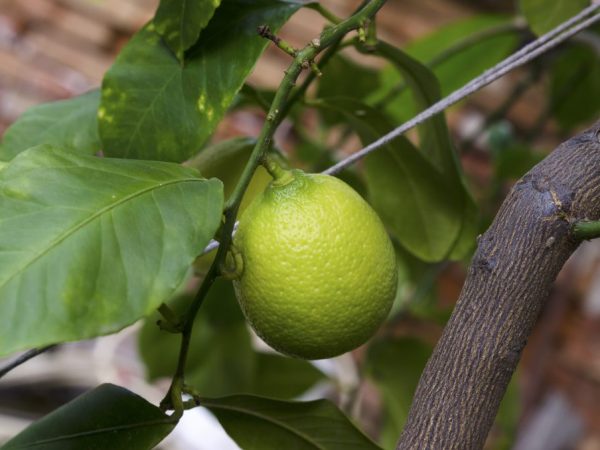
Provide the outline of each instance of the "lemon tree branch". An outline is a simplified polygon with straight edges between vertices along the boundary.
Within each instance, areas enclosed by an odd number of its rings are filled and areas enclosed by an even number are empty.
[[[437,449],[479,449],[483,447],[505,391],[556,277],[562,266],[581,242],[573,238],[573,223],[586,224],[583,229],[599,231],[600,207],[600,121],[595,126],[562,144],[518,181],[506,198],[490,227],[480,238],[458,301],[442,335],[422,375],[397,448],[401,450],[418,448]]]
[[[215,280],[220,274],[220,268],[230,247],[238,210],[243,196],[257,167],[271,147],[273,136],[286,111],[290,101],[289,97],[298,77],[303,70],[309,68],[318,54],[341,40],[347,33],[360,27],[366,20],[371,19],[384,4],[386,0],[371,0],[347,19],[336,24],[324,30],[318,38],[314,39],[302,49],[296,52],[293,61],[286,71],[285,75],[278,88],[255,146],[238,182],[224,209],[224,221],[219,234],[219,240],[220,244],[215,258],[188,310],[185,315],[182,328],[182,337],[177,367],[169,390],[161,403],[163,409],[177,408],[177,413],[181,412],[181,394],[185,391],[184,384],[184,375],[191,335],[195,318],[207,294]]]

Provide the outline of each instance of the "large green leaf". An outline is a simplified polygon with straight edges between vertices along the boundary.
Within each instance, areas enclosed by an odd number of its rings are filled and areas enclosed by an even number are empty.
[[[216,9],[220,4],[222,0],[161,0],[154,18],[154,22],[157,31],[163,38],[171,50],[175,53],[179,60],[183,62],[183,55],[184,51],[190,48],[197,41],[201,31],[204,29],[212,17]]]
[[[219,225],[223,201],[222,184],[217,180],[203,180],[195,170],[168,163],[109,159],[78,155],[44,146],[24,151],[0,172],[0,355],[27,347],[78,339],[114,332],[148,314],[173,293],[185,276],[194,258],[208,242]]]
[[[402,75],[410,88],[417,105],[419,111],[426,109],[441,98],[441,91],[436,76],[424,65],[404,52],[384,42],[379,42],[377,46],[377,52],[390,61]],[[438,169],[444,177],[450,180],[456,180],[460,176],[459,166],[450,137],[444,114],[443,113],[434,116],[423,123],[419,128],[421,139],[421,149]]]
[[[568,129],[596,118],[600,111],[600,57],[597,49],[586,45],[578,44],[570,47],[557,58],[551,70],[550,99],[553,113],[563,128]]]
[[[245,321],[236,300],[230,281],[218,280],[213,286],[204,302],[202,313],[197,316],[192,334],[186,372],[186,382],[205,395],[217,396],[238,393],[250,393],[283,398],[292,398],[304,392],[325,376],[308,362],[275,355],[259,353],[252,349],[249,335]],[[155,314],[147,319],[140,333],[139,342],[140,353],[146,365],[148,377],[152,380],[173,375],[176,366],[180,342],[180,337],[160,330],[156,325],[159,315]],[[176,299],[170,306],[176,313],[183,314],[190,303],[191,297],[184,296]]]
[[[462,227],[463,217],[461,198],[440,176],[439,172],[404,138],[399,138],[393,145],[373,153],[366,158],[365,163],[369,197],[373,206],[392,233],[406,249],[424,261],[438,261],[448,257]]]
[[[330,60],[319,81],[317,95],[319,98],[342,97],[351,98],[359,100],[363,100],[366,96],[377,88],[379,82],[376,71],[365,66],[360,65],[341,55],[337,55]],[[331,111],[327,112],[322,113],[324,119],[329,125],[343,121],[343,115],[338,114]]]
[[[110,384],[104,384],[80,396],[31,425],[3,446],[3,450],[37,449],[44,450],[148,450],[153,448],[174,429],[176,421],[163,413],[156,407],[137,395],[123,388]]]
[[[370,346],[367,354],[366,365],[367,374],[375,383],[380,391],[386,413],[381,439],[384,448],[394,449],[395,445],[407,418],[413,395],[423,370],[432,350],[430,346],[414,339],[406,338],[399,338],[391,340],[383,340],[377,341]]]
[[[354,426],[333,404],[325,400],[306,402],[287,402],[252,396],[239,395],[215,399],[202,399],[201,405],[211,410],[216,416],[228,434],[245,450],[257,450],[291,448],[297,450],[376,449],[380,448]]]
[[[9,160],[21,152],[31,147],[42,144],[50,144],[84,154],[93,154],[101,149],[101,145],[97,130],[97,113],[100,97],[98,89],[85,94],[65,100],[56,101],[35,106],[28,110],[14,123],[5,132],[0,150],[0,159]]]
[[[438,114],[424,122],[419,128],[421,139],[420,146],[424,153],[440,172],[441,178],[447,182],[447,187],[451,190],[454,197],[459,199],[460,219],[459,233],[452,247],[452,252],[445,256],[451,259],[460,259],[469,255],[474,247],[475,239],[478,229],[478,209],[468,190],[459,161],[454,149],[444,115]],[[419,111],[424,110],[438,101],[441,97],[441,90],[435,75],[426,66],[402,51],[384,42],[379,42],[377,48],[379,53],[392,62],[404,78],[412,93]]]
[[[298,1],[268,0],[226,0],[217,10],[208,25],[202,32],[197,43],[186,54],[185,64],[181,64],[160,37],[152,23],[144,27],[124,48],[104,78],[102,88],[102,99],[99,111],[99,129],[106,154],[119,157],[176,161],[183,161],[197,153],[223,116],[268,43],[256,32],[258,25],[267,25],[275,31],[304,3]]]
[[[463,205],[464,195],[460,182],[451,183],[447,178],[443,177],[438,169],[404,137],[399,137],[381,149],[368,155],[365,161],[366,175],[370,201],[390,231],[406,249],[421,259],[427,261],[438,261],[448,257],[463,227],[464,217]],[[366,145],[389,131],[392,127],[385,115],[353,99],[337,99],[323,99],[321,106],[344,115]]]
[[[525,17],[531,29],[538,35],[542,35],[577,13],[590,4],[589,0],[520,0],[519,4],[521,11]]]

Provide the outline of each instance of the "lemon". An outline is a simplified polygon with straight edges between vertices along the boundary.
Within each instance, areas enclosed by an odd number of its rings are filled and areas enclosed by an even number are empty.
[[[241,272],[234,282],[237,297],[247,320],[259,336],[273,348],[287,355],[308,359],[319,359],[333,357],[358,347],[373,335],[386,317],[393,302],[397,285],[397,274],[395,252],[382,223],[370,206],[349,186],[335,177],[293,170],[274,180],[261,195],[255,198],[241,218],[233,244],[233,253]]]

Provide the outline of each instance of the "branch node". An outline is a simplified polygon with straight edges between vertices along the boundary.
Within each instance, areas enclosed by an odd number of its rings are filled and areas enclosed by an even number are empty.
[[[358,39],[360,43],[366,43],[367,39],[368,28],[370,23],[370,21],[366,20],[361,22],[357,30],[358,34]]]
[[[262,37],[271,41],[279,48],[287,54],[293,57],[297,55],[298,51],[290,44],[286,41],[280,38],[273,33],[268,25],[261,25],[257,27],[258,34]]]

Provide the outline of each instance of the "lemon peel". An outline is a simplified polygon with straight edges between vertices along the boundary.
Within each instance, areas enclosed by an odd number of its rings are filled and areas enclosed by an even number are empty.
[[[397,287],[397,269],[394,249],[380,219],[368,204],[349,186],[335,177],[292,170],[285,173],[285,183],[275,180],[248,207],[242,216],[233,243],[236,254],[241,255],[243,269],[234,284],[239,303],[251,326],[262,339],[281,353],[307,359],[329,358],[356,348],[370,338],[385,319],[391,307]]]

